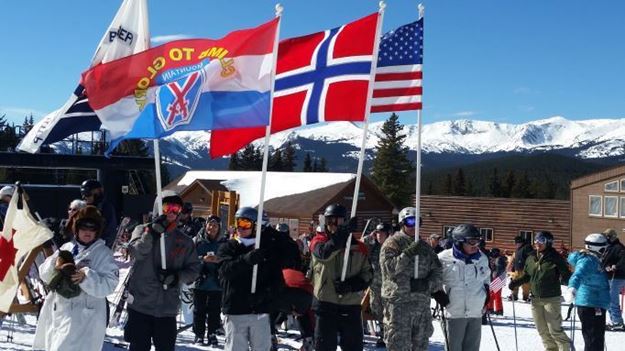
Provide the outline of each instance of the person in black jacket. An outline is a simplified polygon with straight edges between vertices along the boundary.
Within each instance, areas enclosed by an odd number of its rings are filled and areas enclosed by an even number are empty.
[[[625,330],[625,326],[623,323],[623,319],[619,301],[620,292],[625,286],[625,246],[620,242],[614,229],[608,228],[603,233],[609,241],[608,247],[602,258],[602,266],[607,273],[610,285],[610,305],[609,312],[611,323],[607,325],[607,330]]]
[[[524,273],[525,262],[527,258],[534,250],[531,245],[531,243],[528,243],[522,236],[518,236],[514,238],[516,249],[513,259],[511,272],[511,279],[515,280],[521,279]],[[529,302],[530,284],[526,283],[521,286],[522,292],[522,297],[525,302]],[[508,300],[518,300],[518,293],[519,287],[516,287],[512,292]]]
[[[107,247],[112,248],[115,239],[117,227],[117,215],[114,206],[109,202],[104,199],[104,189],[102,185],[98,180],[93,179],[89,179],[82,182],[80,190],[82,198],[86,203],[88,205],[92,205],[97,207],[105,218],[105,227],[101,237],[105,242]]]
[[[256,232],[257,210],[250,207],[242,207],[235,214],[237,236],[233,239],[220,246],[217,256],[220,261],[219,273],[221,285],[223,289],[222,311],[225,316],[225,350],[268,350],[272,347],[271,338],[269,313],[273,310],[274,297],[279,295],[284,286],[281,269],[283,245],[275,229],[266,225],[259,236]],[[255,292],[251,293],[253,266],[258,265],[257,279]],[[260,240],[260,248],[255,248],[256,240]]]

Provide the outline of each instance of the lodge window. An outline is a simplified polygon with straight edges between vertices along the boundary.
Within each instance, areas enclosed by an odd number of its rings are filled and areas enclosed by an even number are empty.
[[[480,228],[480,233],[482,237],[485,242],[492,242],[494,239],[494,232],[492,228]]]
[[[613,181],[604,184],[604,191],[607,192],[618,192],[619,190],[619,181]]]
[[[620,182],[620,192],[625,192],[625,179],[621,179]]]
[[[589,216],[594,216],[601,217],[602,215],[602,196],[598,195],[589,195],[589,208],[588,212]]]
[[[605,201],[604,206],[604,217],[617,218],[618,216],[618,204],[619,198],[616,196],[605,196],[604,201]]]
[[[533,243],[533,231],[522,230],[518,232],[520,236],[523,237],[526,242]]]
[[[444,238],[451,238],[451,231],[456,227],[451,225],[445,225],[447,226],[443,226],[443,230],[442,234]]]
[[[625,197],[620,197],[620,204],[619,208],[620,212],[620,216],[621,218],[625,218]]]

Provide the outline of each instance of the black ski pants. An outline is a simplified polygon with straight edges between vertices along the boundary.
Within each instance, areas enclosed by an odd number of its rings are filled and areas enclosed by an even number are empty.
[[[125,341],[130,342],[129,351],[149,351],[153,341],[156,351],[174,351],[177,334],[176,325],[176,317],[156,317],[135,311],[128,307],[128,320],[125,327],[124,336]]]
[[[220,317],[222,296],[221,291],[206,291],[195,289],[194,294],[193,321],[193,331],[196,336],[203,338],[207,335],[214,334],[221,326],[221,315]]]
[[[315,312],[316,317],[315,330],[315,351],[335,351],[338,343],[343,351],[363,351],[363,332],[360,305],[352,306],[339,305],[331,304],[331,306],[320,306]]]
[[[582,326],[582,333],[584,340],[584,351],[600,351],[604,350],[605,336],[606,309],[597,308],[593,307],[577,306],[577,310]]]

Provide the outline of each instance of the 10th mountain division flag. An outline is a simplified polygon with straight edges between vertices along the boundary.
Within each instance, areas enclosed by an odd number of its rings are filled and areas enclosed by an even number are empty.
[[[122,59],[96,66],[83,73],[83,82],[90,100],[90,104],[102,122],[103,128],[109,131],[111,140],[110,148],[105,152],[109,155],[119,142],[125,139],[144,138],[161,138],[178,131],[190,131],[265,126],[269,123],[270,85],[273,68],[273,52],[279,18],[254,28],[232,32],[220,40],[196,39],[174,41]]]
[[[339,121],[364,121],[368,90],[370,82],[376,30],[380,15],[375,13],[340,27],[300,37],[285,39],[279,43],[272,113],[271,134],[291,128],[322,122]],[[243,128],[211,131],[210,154],[212,158],[234,153],[243,146],[265,135],[265,128]]]
[[[59,141],[73,134],[86,131],[96,131],[100,129],[101,123],[97,116],[89,105],[89,100],[85,93],[83,85],[79,84],[75,91],[61,108],[47,115],[34,125],[17,147],[18,150],[34,153],[38,151],[41,146]],[[91,61],[90,67],[100,63],[104,63],[146,50],[149,46],[150,37],[148,27],[148,17],[146,0],[124,0],[108,29],[104,34]]]

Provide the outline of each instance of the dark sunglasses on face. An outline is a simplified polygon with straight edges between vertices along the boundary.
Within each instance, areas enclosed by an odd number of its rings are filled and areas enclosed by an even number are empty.
[[[404,219],[404,224],[405,226],[410,228],[415,227],[416,221],[415,217],[408,217]]]
[[[163,213],[166,214],[172,213],[174,214],[178,214],[181,212],[182,208],[182,206],[178,204],[165,203],[164,205],[163,203]]]
[[[244,229],[244,230],[251,229],[253,225],[253,222],[246,218],[237,218],[236,221],[237,228]]]

